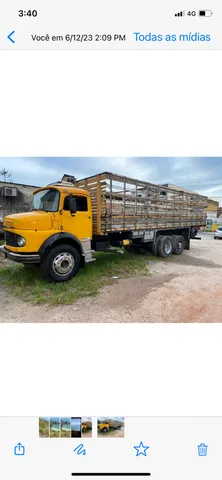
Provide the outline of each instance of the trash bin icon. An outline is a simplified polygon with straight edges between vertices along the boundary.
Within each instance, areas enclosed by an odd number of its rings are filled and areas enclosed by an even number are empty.
[[[207,456],[207,452],[208,446],[203,443],[202,442],[199,446],[198,444],[198,455],[201,456]]]

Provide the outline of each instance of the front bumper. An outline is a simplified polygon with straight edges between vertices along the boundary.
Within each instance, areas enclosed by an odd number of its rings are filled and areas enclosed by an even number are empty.
[[[11,260],[17,263],[29,264],[36,263],[40,263],[41,259],[40,255],[38,254],[21,254],[12,252],[5,248],[7,247],[3,246],[0,246],[0,254],[3,258]]]

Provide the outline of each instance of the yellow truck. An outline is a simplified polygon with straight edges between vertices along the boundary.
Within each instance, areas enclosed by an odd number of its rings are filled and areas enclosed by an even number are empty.
[[[163,257],[167,257],[172,254],[181,254],[184,249],[190,250],[190,238],[194,238],[198,228],[206,225],[207,207],[207,198],[199,195],[181,191],[125,177],[107,172],[77,181],[75,185],[69,183],[59,182],[38,189],[33,192],[33,201],[31,211],[5,216],[3,224],[5,243],[0,249],[0,254],[5,258],[26,265],[41,266],[44,275],[49,281],[64,282],[76,275],[80,268],[95,260],[93,256],[93,251],[116,252],[116,247],[137,249],[144,248],[152,249],[152,253]]]
[[[82,422],[82,431],[83,433],[87,432],[87,431],[92,429],[92,425],[91,422]]]
[[[82,432],[86,432],[88,429],[88,427],[86,423],[82,423]]]
[[[111,430],[113,430],[120,429],[123,425],[123,423],[117,421],[113,421],[110,420],[108,421],[99,422],[98,425],[98,431],[101,432],[105,433]]]

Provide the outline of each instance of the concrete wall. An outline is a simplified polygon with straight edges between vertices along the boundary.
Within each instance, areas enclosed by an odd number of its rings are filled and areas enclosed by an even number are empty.
[[[219,202],[209,199],[208,200],[208,211],[211,212],[216,212],[216,214],[219,207]]]
[[[216,219],[217,217],[217,209],[216,211],[212,211],[208,209],[207,212],[207,218]]]
[[[29,211],[31,207],[32,201],[32,194],[34,190],[39,187],[33,186],[29,186],[23,185],[7,182],[0,182],[0,217],[3,218],[9,214],[17,213]],[[13,197],[4,195],[4,187],[11,188],[16,188],[17,196]]]

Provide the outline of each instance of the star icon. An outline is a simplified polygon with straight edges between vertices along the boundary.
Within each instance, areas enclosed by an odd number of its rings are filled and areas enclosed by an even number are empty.
[[[142,440],[139,445],[140,446],[134,446],[133,448],[137,451],[136,456],[143,455],[143,456],[147,456],[147,453],[146,452],[149,448],[149,446],[144,446]]]

